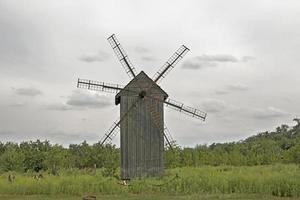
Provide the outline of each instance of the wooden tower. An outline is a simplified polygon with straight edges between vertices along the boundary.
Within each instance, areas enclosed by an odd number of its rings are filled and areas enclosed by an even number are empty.
[[[163,114],[164,110],[163,102],[168,96],[159,86],[142,71],[131,81],[116,96],[116,105],[120,104],[120,116],[124,115],[128,112],[126,119],[122,120],[120,125],[121,129],[121,174],[124,179],[129,179],[129,177],[155,175],[160,174],[163,170],[163,160],[164,138],[163,133],[159,130],[163,130]],[[129,113],[128,111],[133,105],[134,107]],[[153,86],[150,92],[148,86]],[[150,98],[144,98],[146,94]],[[135,93],[127,92],[128,91],[135,91]],[[159,101],[154,99],[159,99]]]
[[[164,163],[163,154],[165,141],[171,150],[174,142],[164,122],[164,105],[191,116],[205,121],[206,114],[200,110],[186,106],[182,103],[169,99],[167,94],[157,83],[165,77],[178,62],[190,49],[182,45],[158,71],[152,78],[149,78],[146,73],[142,71],[138,74],[129,60],[127,55],[114,35],[107,38],[110,44],[131,80],[126,86],[111,84],[84,79],[78,79],[77,87],[92,90],[116,93],[115,100],[115,104],[120,106],[120,117],[111,127],[101,140],[101,144],[111,142],[112,138],[120,131],[121,137],[120,145],[121,155],[121,175],[122,179],[127,180],[135,177],[148,176],[156,176],[161,174],[164,169]]]

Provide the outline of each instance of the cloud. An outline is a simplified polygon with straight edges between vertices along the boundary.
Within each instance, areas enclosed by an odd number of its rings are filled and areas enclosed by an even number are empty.
[[[86,53],[80,56],[79,59],[80,60],[86,62],[101,62],[107,60],[109,58],[109,54],[105,53],[107,52],[97,51],[99,52],[92,52]]]
[[[135,52],[140,53],[148,53],[149,51],[149,49],[139,46],[137,46],[136,48],[135,46],[135,50],[134,48]]]
[[[48,130],[45,138],[50,140],[50,142],[56,142],[60,144],[62,144],[66,147],[70,145],[71,144],[76,144],[81,143],[84,141],[86,141],[90,143],[97,143],[95,142],[99,141],[99,134],[98,134],[94,132],[83,132],[71,130],[70,131],[62,130]]]
[[[111,104],[110,100],[105,96],[97,94],[98,93],[94,94],[80,91],[74,91],[68,98],[66,104],[73,107],[90,108],[102,108],[110,106]]]
[[[202,106],[205,111],[209,113],[218,113],[224,111],[226,108],[227,107],[225,102],[221,100],[215,99],[207,99],[202,102]]]
[[[0,136],[10,136],[14,133],[12,131],[8,130],[0,130]]]
[[[205,55],[205,54],[201,56],[198,56],[197,58],[198,60],[208,62],[238,62],[238,59],[235,57],[231,55],[227,54],[210,55]]]
[[[188,60],[183,63],[182,68],[188,69],[192,69],[197,70],[195,69],[200,69],[208,67],[216,67],[217,65],[217,63],[204,62],[199,60],[195,58],[193,59]]]
[[[240,84],[230,84],[232,85],[228,85],[227,88],[226,86],[227,90],[232,91],[247,91],[249,89],[246,85]]]
[[[150,50],[148,48],[140,47],[142,46],[137,46],[136,48],[135,46],[135,50],[134,48],[135,52],[136,52],[140,54],[141,54],[141,60],[146,61],[154,61],[155,59],[151,54]]]
[[[73,91],[71,95],[67,97],[67,98],[66,102],[56,103],[46,105],[43,107],[47,110],[64,111],[75,110],[79,110],[91,108],[95,109],[99,109],[107,107],[111,105],[111,100],[107,97],[103,95],[95,94],[94,94],[90,92],[86,92],[75,90],[77,91]]]
[[[207,55],[203,54],[205,55],[194,57],[184,62],[182,68],[189,69],[200,69],[210,67],[214,67],[218,66],[219,63],[235,63],[239,61],[237,58],[231,55],[224,54],[212,55]]]
[[[30,96],[32,97],[43,94],[44,93],[40,90],[32,87],[27,87],[29,88],[11,88],[16,91],[14,92],[19,95]]]
[[[45,106],[45,107],[47,110],[51,110],[64,111],[71,110],[73,109],[72,106],[67,105],[64,103],[53,103],[55,104],[50,104]]]
[[[224,89],[225,90],[215,90],[215,94],[220,95],[225,95],[231,93],[229,91]]]
[[[50,137],[54,137],[57,138],[55,137],[66,139],[68,138],[69,139],[68,137],[73,138],[77,138],[85,134],[70,133],[67,133],[63,131],[56,131],[54,132],[48,132],[48,134]]]
[[[154,57],[150,56],[144,56],[140,58],[144,61],[153,61],[156,59]]]
[[[225,95],[229,94],[233,92],[241,92],[249,90],[249,89],[246,85],[240,84],[229,84],[231,85],[227,85],[224,89],[220,89],[215,91],[215,94],[220,95]]]
[[[243,56],[242,59],[243,62],[247,62],[255,60],[255,57],[249,56]]]
[[[8,105],[11,107],[24,107],[25,105],[25,103],[19,102],[15,103],[12,103]]]
[[[278,108],[272,107],[268,107],[264,109],[256,109],[251,112],[253,112],[252,115],[254,118],[263,119],[271,119],[276,118],[283,117],[287,115],[288,115],[288,113]]]

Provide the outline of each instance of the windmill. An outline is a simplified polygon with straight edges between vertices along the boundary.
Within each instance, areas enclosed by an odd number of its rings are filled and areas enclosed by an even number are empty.
[[[182,45],[155,74],[153,78],[149,78],[147,74],[142,71],[138,74],[121,45],[114,34],[107,38],[118,59],[131,80],[126,86],[95,81],[84,79],[78,79],[77,87],[92,90],[112,93],[116,93],[115,100],[115,104],[120,106],[120,117],[113,124],[101,140],[101,145],[109,142],[120,132],[121,169],[121,176],[124,181],[134,177],[145,176],[155,176],[161,174],[164,168],[163,157],[164,146],[165,142],[171,150],[174,142],[164,122],[164,105],[190,116],[204,121],[206,117],[206,113],[194,108],[185,105],[169,98],[167,93],[157,84],[167,75],[189,50],[186,46]]]

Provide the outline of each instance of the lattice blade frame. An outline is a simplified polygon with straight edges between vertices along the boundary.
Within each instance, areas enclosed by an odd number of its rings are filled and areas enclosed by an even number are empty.
[[[159,83],[175,66],[186,54],[189,50],[185,45],[182,45],[168,60],[155,74],[152,79],[154,82]]]
[[[96,81],[84,79],[78,79],[77,86],[77,88],[81,88],[91,90],[98,91],[102,91],[110,93],[117,93],[125,87],[117,84],[106,83],[97,81]]]
[[[120,132],[120,125],[122,121],[123,120],[124,120],[132,109],[136,107],[137,104],[140,99],[136,99],[138,100],[134,102],[124,115],[119,118],[121,119],[116,120],[113,124],[109,129],[106,134],[102,137],[101,142],[101,144],[103,144],[107,141],[111,141],[116,135],[116,134]]]
[[[108,140],[109,142],[107,143],[111,143],[113,139],[120,131],[120,119],[119,119],[115,121],[109,129],[107,133],[101,138],[101,140],[100,141],[102,146],[105,142],[106,144]]]
[[[168,146],[172,151],[176,145],[176,142],[173,138],[169,130],[166,125],[165,123],[164,126],[164,137],[167,143]]]
[[[204,121],[206,119],[207,113],[206,113],[195,108],[190,107],[185,105],[184,104],[174,100],[168,98],[165,102],[164,102],[166,106],[178,111],[195,118],[200,119]]]
[[[129,77],[132,79],[136,76],[137,73],[135,68],[133,66],[128,57],[128,56],[119,42],[116,37],[115,34],[114,34],[107,38],[109,43],[113,49],[118,59],[122,65]]]
[[[147,109],[149,113],[153,123],[154,123],[154,125],[159,131],[163,136],[166,142],[165,144],[172,150],[173,150],[173,144],[175,144],[175,140],[172,137],[166,125],[167,124],[158,124],[160,123],[160,119],[158,117],[158,113],[154,110],[156,109],[151,109],[151,108],[148,101],[146,101],[152,99],[159,101],[161,100],[154,98],[150,98],[146,96],[144,100],[145,100],[146,108]]]

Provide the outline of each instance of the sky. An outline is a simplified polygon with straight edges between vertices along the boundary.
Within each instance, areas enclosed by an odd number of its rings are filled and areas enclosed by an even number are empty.
[[[191,0],[183,1],[173,0],[159,1],[131,0],[83,1],[59,0],[0,0],[0,141],[5,142],[10,141],[17,142],[40,139],[65,145],[86,141],[91,144],[98,142],[119,116],[119,107],[114,104],[114,94],[90,91],[76,88],[77,79],[82,78],[124,85],[130,80],[107,41],[107,37],[115,33],[137,71],[143,70],[151,77],[183,43],[191,49],[160,84],[163,90],[167,92],[170,98],[207,112],[207,120],[203,122],[165,107],[165,121],[173,137],[180,146],[192,146],[217,142],[227,142],[238,141],[260,132],[273,130],[281,124],[293,125],[293,118],[300,117],[300,109],[299,105],[300,93],[299,65],[300,61],[300,2],[296,0],[255,0],[249,1],[229,0],[225,1],[209,0]],[[120,139],[116,137],[113,142],[118,145]]]

